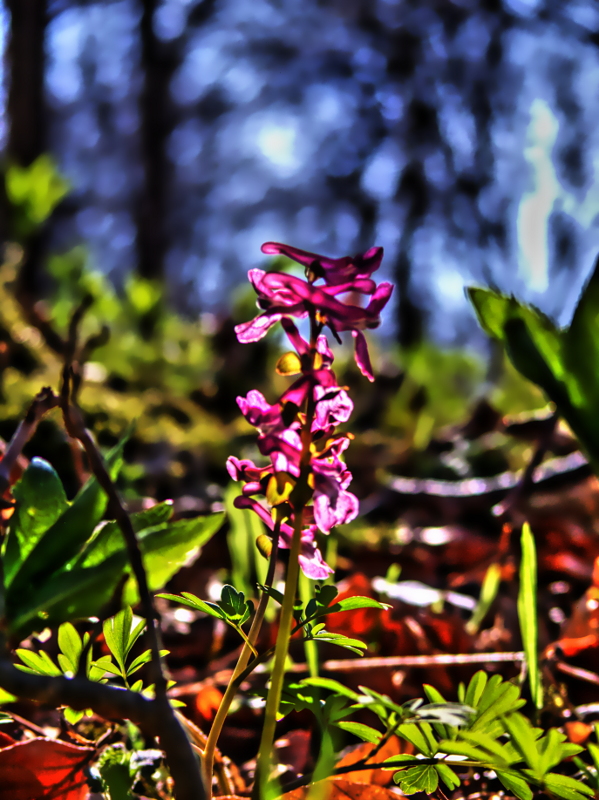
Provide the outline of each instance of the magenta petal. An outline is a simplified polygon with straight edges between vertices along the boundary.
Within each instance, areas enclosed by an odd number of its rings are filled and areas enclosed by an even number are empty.
[[[292,345],[300,356],[308,352],[309,350],[309,343],[303,339],[294,323],[287,317],[283,317],[281,320],[281,324],[285,331]]]
[[[302,552],[299,557],[299,562],[303,572],[309,578],[316,580],[323,580],[329,577],[334,571],[324,560],[318,548],[314,547],[314,551]]]
[[[383,283],[379,284],[370,301],[366,309],[367,313],[378,315],[387,303],[393,291],[393,284],[384,281]]]
[[[252,320],[235,326],[235,332],[240,343],[251,343],[256,342],[263,338],[271,327],[280,320],[282,315],[279,313],[266,313],[256,317]]]
[[[298,408],[301,407],[308,394],[311,384],[311,379],[307,376],[302,376],[287,389],[280,399],[281,404],[283,405],[288,402],[294,403]]]
[[[353,330],[352,334],[355,340],[355,361],[361,373],[371,381],[374,381],[374,376],[372,366],[370,360],[366,339],[362,332]]]

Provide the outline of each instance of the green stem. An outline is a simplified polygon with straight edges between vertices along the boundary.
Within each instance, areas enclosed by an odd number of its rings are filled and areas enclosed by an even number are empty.
[[[255,781],[252,796],[255,800],[266,800],[266,792],[271,770],[273,748],[277,718],[285,673],[285,668],[293,619],[294,606],[299,574],[299,560],[303,522],[302,514],[296,513],[288,570],[282,607],[270,688],[268,693],[265,711],[265,718],[258,755]]]
[[[207,793],[207,800],[211,800],[212,794],[212,778],[216,745],[229,710],[241,682],[240,677],[247,667],[251,654],[256,652],[254,647],[259,635],[269,600],[267,593],[263,591],[245,643],[210,730],[205,746],[202,760],[205,784]],[[273,545],[270,557],[269,566],[265,582],[265,587],[270,587],[273,582],[277,558],[280,523],[276,522],[273,534]]]

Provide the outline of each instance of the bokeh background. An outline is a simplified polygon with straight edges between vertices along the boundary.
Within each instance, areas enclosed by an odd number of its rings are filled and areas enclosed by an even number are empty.
[[[260,243],[274,239],[337,256],[360,251],[376,243],[385,247],[384,277],[394,279],[399,287],[383,331],[406,345],[416,342],[424,331],[445,344],[476,341],[476,325],[462,295],[465,283],[492,284],[533,302],[565,323],[599,247],[597,171],[599,162],[599,8],[593,0],[253,0],[1,0],[0,41],[3,67],[0,100],[0,146],[6,163],[28,166],[42,153],[51,153],[71,188],[45,225],[43,241],[31,258],[31,276],[37,276],[48,253],[84,245],[89,263],[120,285],[133,270],[148,278],[166,278],[170,298],[183,312],[221,313],[249,268],[261,264]]]

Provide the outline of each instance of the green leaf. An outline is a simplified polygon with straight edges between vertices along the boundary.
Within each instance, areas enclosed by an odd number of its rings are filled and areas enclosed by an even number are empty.
[[[123,559],[109,560],[93,568],[71,572],[59,572],[47,578],[39,588],[22,597],[19,606],[11,609],[12,615],[9,621],[11,635],[23,639],[32,632],[58,625],[66,621],[86,618],[101,613],[106,604],[112,599],[125,565]]]
[[[51,676],[61,676],[62,672],[56,665],[45,651],[36,652],[25,649],[16,649],[16,654],[23,663],[14,665],[22,671],[37,674]]]
[[[535,543],[529,526],[526,522],[522,527],[521,540],[522,554],[520,570],[520,585],[518,597],[518,614],[523,645],[527,666],[532,699],[537,709],[541,709],[543,705],[542,684],[538,664],[537,607],[537,567]]]
[[[34,458],[12,490],[16,503],[15,511],[11,519],[4,552],[4,575],[7,587],[17,570],[43,534],[61,515],[68,508],[68,503],[61,480],[51,465],[42,459]]]
[[[124,547],[123,535],[119,525],[116,521],[110,521],[97,528],[81,552],[71,564],[70,568],[93,566],[102,562],[111,555]],[[138,534],[151,528],[157,528],[164,530],[168,521],[172,515],[173,505],[171,499],[142,511],[131,514],[130,518],[135,532]]]
[[[439,748],[438,744],[432,732],[431,725],[425,722],[417,724],[404,724],[398,727],[396,733],[409,742],[426,757],[433,757],[437,752]]]
[[[532,800],[533,794],[528,783],[518,772],[509,770],[496,770],[499,779],[505,788],[516,796],[520,800]]]
[[[152,656],[151,651],[152,650],[148,650],[136,658],[134,660],[127,668],[127,677],[128,677],[137,671],[145,664],[151,661]],[[170,651],[166,649],[160,649],[159,653],[161,657],[168,655]]]
[[[541,387],[557,407],[585,448],[596,471],[599,467],[599,427],[596,423],[596,409],[599,398],[599,383],[597,379],[595,355],[599,350],[596,321],[599,310],[599,270],[597,266],[579,301],[570,329],[564,331],[558,330],[548,318],[535,308],[521,304],[515,300],[484,289],[469,289],[468,294],[482,326],[488,334],[503,342],[512,363],[523,375]]]
[[[70,672],[76,674],[79,666],[79,662],[83,647],[82,639],[72,624],[68,622],[60,626],[58,632],[58,644],[61,651],[62,658],[58,656],[59,661],[64,672]],[[63,662],[68,665],[66,669]]]
[[[518,713],[514,713],[504,717],[503,721],[512,743],[522,755],[528,765],[536,777],[542,778],[541,761],[540,755],[536,740],[536,731],[526,717]]]
[[[321,615],[364,608],[375,608],[383,610],[391,608],[389,604],[382,603],[372,598],[359,596],[356,596],[343,599],[326,608],[318,613]]]
[[[348,732],[353,734],[364,741],[372,743],[376,745],[379,743],[382,737],[382,733],[371,727],[362,723],[347,721],[341,721],[336,723],[336,726]]]
[[[417,719],[422,720],[435,721],[447,726],[458,727],[466,725],[470,720],[476,711],[472,708],[458,703],[443,702],[439,703],[433,703],[420,706],[416,711],[416,715]]]
[[[565,800],[582,800],[585,795],[593,797],[595,793],[594,789],[579,781],[571,777],[555,773],[551,773],[545,776],[544,782],[544,788],[550,793]]]
[[[487,684],[487,674],[483,671],[479,669],[471,679],[465,693],[464,699],[464,703],[472,707],[477,708]]]
[[[7,589],[6,601],[10,616],[18,605],[23,596],[41,584],[55,571],[63,567],[79,550],[90,536],[105,511],[107,500],[106,496],[93,476],[80,491],[73,502],[38,538],[36,543],[16,571]],[[106,464],[112,479],[116,477],[122,463],[122,452],[125,443],[123,439],[106,457]]]
[[[232,585],[224,585],[221,591],[221,597],[219,604],[225,615],[228,621],[236,625],[242,625],[249,617],[253,606],[247,604],[243,592],[238,592]]]
[[[256,582],[260,584],[265,583],[268,566],[266,559],[262,556],[256,546],[256,542],[259,537],[265,535],[265,527],[257,515],[249,509],[239,509],[234,506],[234,500],[239,494],[239,487],[235,482],[231,482],[225,491],[224,497],[229,529],[227,535],[227,543],[231,561],[231,580],[233,584],[241,589],[247,597],[253,595]]]
[[[355,701],[360,700],[360,695],[343,684],[333,679],[318,677],[310,677],[302,680],[300,684],[321,688],[328,689],[338,695],[344,696]]]
[[[105,620],[103,624],[103,632],[106,643],[121,670],[123,675],[126,675],[125,662],[128,651],[129,640],[132,628],[133,616],[131,608],[126,606],[112,618]]]
[[[431,795],[438,787],[438,773],[434,766],[424,766],[415,766],[398,773],[394,777],[394,781],[399,785],[402,792],[407,795],[413,794],[417,792],[424,792]]]
[[[434,766],[439,776],[445,785],[452,791],[458,787],[461,783],[460,779],[452,769],[448,765],[439,763]]]
[[[471,618],[466,625],[467,632],[471,635],[475,635],[478,631],[480,626],[487,614],[497,595],[501,581],[501,566],[496,563],[490,565],[485,574],[481,588],[480,596],[476,607]]]
[[[224,513],[216,513],[191,519],[184,519],[140,531],[138,537],[148,578],[150,591],[157,591],[163,587],[183,565],[188,564],[197,558],[201,548],[222,526]],[[135,580],[130,580],[124,592],[124,600],[133,606],[139,601]]]
[[[310,633],[306,628],[306,639],[318,641],[328,642],[349,650],[359,655],[363,655],[363,651],[367,648],[367,645],[359,640],[347,637],[341,634],[334,633],[324,630],[319,630],[320,626],[315,626]]]
[[[184,591],[181,596],[174,595],[167,593],[159,593],[157,597],[170,600],[202,612],[221,620],[226,620],[226,614],[222,608],[216,604],[204,601],[192,594]]]

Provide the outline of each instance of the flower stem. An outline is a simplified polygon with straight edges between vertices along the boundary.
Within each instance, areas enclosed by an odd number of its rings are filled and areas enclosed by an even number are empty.
[[[205,784],[207,793],[207,800],[211,800],[212,794],[212,778],[216,745],[232,702],[239,686],[237,679],[246,668],[251,654],[256,652],[254,647],[259,635],[269,600],[267,592],[262,592],[258,606],[243,648],[230,681],[226,689],[211,727],[205,746],[202,760]],[[273,534],[273,544],[265,583],[265,587],[270,587],[273,583],[277,557],[280,522],[276,522]]]
[[[285,672],[285,663],[287,658],[299,572],[299,558],[301,545],[302,515],[296,514],[286,582],[270,686],[267,698],[264,723],[258,755],[255,781],[252,796],[253,800],[267,800],[267,787],[271,771],[274,737]]]

